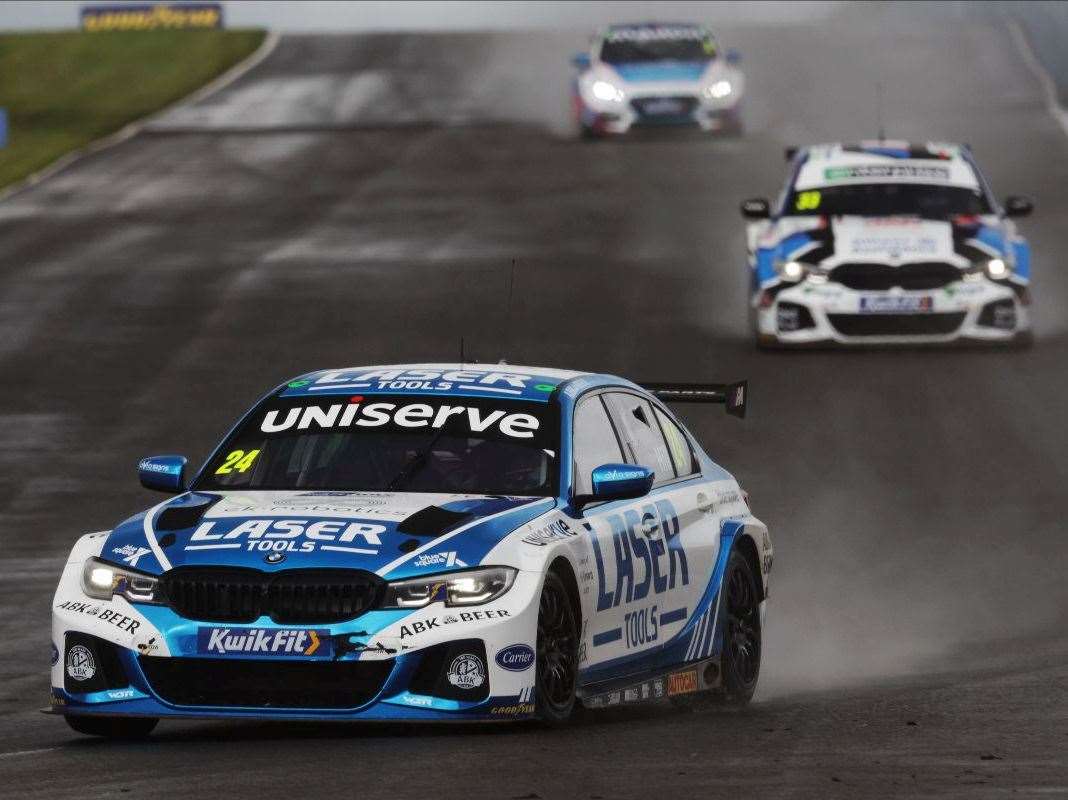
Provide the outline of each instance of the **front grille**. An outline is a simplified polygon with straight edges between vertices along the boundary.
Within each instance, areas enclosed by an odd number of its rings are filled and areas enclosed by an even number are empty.
[[[846,263],[838,265],[830,272],[830,279],[851,289],[863,291],[883,291],[896,287],[908,290],[926,290],[939,288],[961,280],[961,271],[952,265],[938,262],[923,262],[892,266],[884,264],[864,263]]]
[[[140,656],[139,663],[153,691],[168,703],[181,706],[317,709],[352,709],[368,703],[379,693],[393,667],[393,660],[357,661],[311,661],[305,662],[244,659],[213,659]]]
[[[280,624],[325,624],[353,619],[375,605],[384,582],[372,573],[360,570],[330,569],[298,569],[267,573],[251,569],[219,567],[179,567],[163,574],[160,579],[161,592],[174,612],[188,619],[218,622],[252,622],[265,615]]]
[[[697,105],[697,98],[690,96],[666,96],[662,97],[650,97],[638,98],[631,101],[631,105],[643,122],[666,122],[683,120],[687,121],[692,120],[694,110]]]
[[[114,644],[82,632],[68,631],[65,635],[63,658],[65,691],[72,693],[87,693],[127,687],[129,682]],[[71,665],[72,658],[71,651],[77,647],[78,655],[77,663],[81,666],[81,670],[72,670]]]
[[[965,317],[965,312],[954,313],[892,314],[828,314],[828,319],[835,329],[844,335],[860,337],[869,336],[949,335],[959,328]]]

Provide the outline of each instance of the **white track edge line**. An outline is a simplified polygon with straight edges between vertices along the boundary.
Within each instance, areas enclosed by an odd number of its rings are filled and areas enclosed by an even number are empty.
[[[1019,50],[1028,69],[1040,83],[1043,91],[1046,108],[1049,113],[1060,126],[1063,132],[1068,136],[1068,111],[1061,105],[1056,83],[1047,69],[1042,65],[1018,21],[1010,18],[1007,22],[1011,37]]]

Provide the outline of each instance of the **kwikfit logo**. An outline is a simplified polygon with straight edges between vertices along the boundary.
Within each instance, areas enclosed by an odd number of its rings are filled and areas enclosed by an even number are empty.
[[[328,630],[200,627],[197,636],[197,649],[199,654],[214,655],[230,655],[239,654],[259,656],[311,656],[328,657],[332,655],[332,643]]]

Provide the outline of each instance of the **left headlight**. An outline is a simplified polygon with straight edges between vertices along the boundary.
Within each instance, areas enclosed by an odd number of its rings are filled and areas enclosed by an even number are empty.
[[[622,102],[624,95],[623,91],[610,82],[603,80],[596,80],[591,85],[590,90],[592,94],[596,99],[607,102]]]
[[[484,604],[498,598],[510,589],[514,581],[517,570],[510,567],[490,567],[481,569],[389,582],[380,608],[419,608],[443,600],[446,606],[467,606]]]
[[[158,590],[158,579],[152,576],[107,562],[97,558],[88,558],[84,565],[82,575],[82,589],[87,596],[104,600],[110,600],[117,594],[132,602],[151,603],[162,602],[157,598]]]
[[[722,99],[727,97],[733,92],[733,87],[730,81],[726,80],[718,80],[705,87],[702,92],[706,98],[713,99]]]

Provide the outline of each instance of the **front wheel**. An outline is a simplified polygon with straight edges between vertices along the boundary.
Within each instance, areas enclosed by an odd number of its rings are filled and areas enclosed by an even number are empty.
[[[75,731],[82,734],[119,739],[142,739],[147,737],[153,730],[159,722],[158,718],[142,717],[119,717],[66,715],[65,719],[68,725]]]
[[[562,724],[569,718],[574,708],[577,677],[579,635],[576,617],[563,581],[555,572],[547,573],[540,600],[537,628],[536,699],[536,714],[542,721],[551,724]]]

